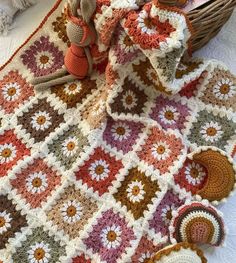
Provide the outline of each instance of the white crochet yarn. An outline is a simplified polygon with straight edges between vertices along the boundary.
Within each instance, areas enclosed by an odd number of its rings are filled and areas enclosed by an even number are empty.
[[[173,251],[167,256],[163,256],[160,260],[159,258],[158,263],[195,263],[202,263],[203,261],[198,255],[195,251],[189,248],[180,248],[182,249],[178,251],[179,252]],[[157,263],[157,261],[154,262]]]
[[[18,10],[23,10],[27,8],[36,2],[36,0],[11,0],[13,1],[7,0],[0,0],[0,34],[6,34],[10,28],[13,20],[14,15],[15,15]]]
[[[0,34],[3,34],[7,32],[9,27],[12,22],[12,18],[5,13],[4,10],[0,9]]]
[[[36,0],[12,0],[12,2],[13,6],[17,8],[18,9],[23,10],[27,8],[36,2]]]
[[[5,34],[8,30],[12,22],[14,14],[17,12],[17,8],[13,7],[11,1],[7,0],[0,0],[0,34]]]

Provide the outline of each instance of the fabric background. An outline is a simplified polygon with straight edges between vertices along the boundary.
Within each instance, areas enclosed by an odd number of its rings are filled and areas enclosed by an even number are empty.
[[[0,65],[4,64],[18,47],[24,42],[40,23],[46,14],[54,4],[55,0],[41,0],[38,4],[30,8],[20,15],[16,17],[14,24],[14,29],[10,31],[8,35],[0,37]],[[212,58],[220,60],[225,63],[234,74],[236,74],[236,36],[235,32],[236,18],[236,9],[234,14],[218,35],[206,46],[202,49],[194,54],[195,56],[202,57]],[[226,243],[226,247],[217,249],[206,248],[206,255],[210,263],[232,263],[236,257],[236,195],[233,197],[229,198],[228,202],[220,206],[220,210],[224,213],[224,217],[229,231]]]

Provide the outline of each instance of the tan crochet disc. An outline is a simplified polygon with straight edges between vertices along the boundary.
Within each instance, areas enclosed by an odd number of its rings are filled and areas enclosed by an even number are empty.
[[[196,193],[201,196],[201,197],[210,201],[220,201],[223,199],[228,197],[231,192],[234,188],[235,182],[235,172],[232,164],[227,157],[223,155],[218,151],[210,150],[203,151],[193,156],[193,160],[201,164],[207,169],[208,175],[207,181],[203,188]]]
[[[206,263],[207,261],[203,254],[203,252],[195,246],[195,245],[183,242],[184,243],[179,243],[175,245],[169,246],[159,251],[148,263],[157,263],[155,262],[164,263],[192,263]]]

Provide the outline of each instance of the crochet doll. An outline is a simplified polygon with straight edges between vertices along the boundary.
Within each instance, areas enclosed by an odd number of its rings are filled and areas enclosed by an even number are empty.
[[[35,3],[35,0],[0,0],[0,34],[6,34],[10,28],[14,17],[18,10],[23,10]]]
[[[90,45],[94,44],[96,37],[96,32],[94,27],[90,21],[93,14],[96,8],[96,0],[75,0],[67,7],[67,35],[72,45],[68,48],[64,60],[65,65],[62,69],[53,74],[36,78],[31,82],[37,88],[41,88],[48,87],[54,85],[58,85],[76,79],[83,79],[91,73],[92,69],[92,58],[90,52]]]
[[[36,78],[31,82],[36,88],[45,88],[57,85],[77,79],[82,79],[89,75],[92,71],[93,66],[92,57],[90,53],[90,46],[95,43],[96,37],[96,32],[94,27],[91,21],[91,17],[92,17],[96,9],[96,0],[72,0],[67,10],[67,17],[68,21],[67,26],[67,35],[71,43],[71,47],[67,50],[64,61],[64,67],[60,70],[53,74]],[[136,0],[136,5],[142,5],[150,1],[144,0]]]

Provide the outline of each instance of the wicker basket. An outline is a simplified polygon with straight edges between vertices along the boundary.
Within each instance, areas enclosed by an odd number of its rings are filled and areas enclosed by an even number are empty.
[[[194,31],[193,36],[192,46],[192,50],[195,51],[199,49],[206,44],[219,32],[222,27],[230,17],[236,4],[236,0],[210,0],[210,1],[196,9],[191,11],[187,14],[193,26]],[[172,6],[177,6],[178,0],[158,0],[162,4]]]

